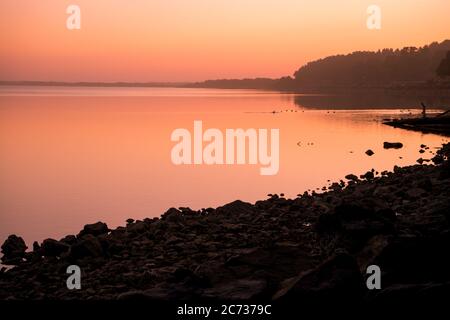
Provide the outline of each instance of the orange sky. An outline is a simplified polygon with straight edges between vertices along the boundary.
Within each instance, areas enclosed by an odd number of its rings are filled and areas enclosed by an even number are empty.
[[[450,0],[198,0],[4,0],[0,0],[0,80],[87,81],[190,81],[214,78],[234,78],[262,76],[275,77],[290,75],[299,67],[308,61],[336,53],[346,53],[356,50],[374,50],[386,47],[418,46],[450,38]],[[378,4],[382,10],[382,30],[372,32],[366,28],[366,9],[371,4]],[[66,30],[66,9],[69,4],[78,4],[81,8],[81,30]]]

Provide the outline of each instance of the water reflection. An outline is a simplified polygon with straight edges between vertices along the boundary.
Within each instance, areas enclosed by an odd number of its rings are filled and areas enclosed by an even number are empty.
[[[395,164],[402,165],[413,164],[419,157],[432,156],[419,154],[419,144],[426,144],[432,148],[438,147],[445,139],[435,135],[410,132],[382,125],[379,120],[398,112],[398,110],[363,110],[326,110],[298,108],[298,97],[293,95],[241,90],[163,89],[151,88],[114,91],[100,89],[80,92],[84,88],[45,89],[23,88],[24,96],[17,87],[13,93],[1,87],[0,107],[0,240],[12,233],[22,235],[27,242],[78,232],[84,224],[103,220],[112,227],[124,224],[125,219],[158,216],[170,207],[191,207],[196,209],[223,204],[238,199],[252,202],[264,198],[269,193],[283,193],[292,198],[308,189],[316,189],[342,178],[349,173],[361,174],[372,168],[379,170],[391,170]],[[194,120],[202,120],[205,127],[223,130],[230,128],[280,128],[280,170],[276,176],[260,176],[258,165],[203,165],[175,166],[169,157],[173,145],[169,137],[175,128],[192,128]],[[383,141],[401,141],[405,146],[398,150],[383,150]],[[370,148],[376,153],[369,158],[364,152]],[[326,106],[328,99],[320,104]]]

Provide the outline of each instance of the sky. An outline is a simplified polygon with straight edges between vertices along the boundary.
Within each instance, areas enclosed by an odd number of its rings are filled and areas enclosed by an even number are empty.
[[[375,50],[389,47],[420,46],[450,38],[450,1],[444,0],[200,0],[0,0],[0,80],[79,81],[134,81],[138,82],[157,81],[171,82],[226,78],[263,77],[279,77],[292,74],[301,66],[309,61],[330,55],[361,50]],[[380,30],[370,30],[366,27],[367,9],[372,4],[379,5],[382,14]],[[70,4],[79,5],[81,12],[81,29],[69,30],[66,26],[67,15],[66,10]]]

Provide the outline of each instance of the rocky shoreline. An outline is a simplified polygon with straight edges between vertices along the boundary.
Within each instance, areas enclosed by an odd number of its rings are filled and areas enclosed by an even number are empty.
[[[424,132],[425,133],[433,133],[442,135],[446,136],[450,136],[450,117],[448,111],[442,115],[434,117],[420,118],[414,118],[400,119],[385,121],[384,124],[397,128],[400,128],[408,130]]]
[[[129,219],[126,226],[111,230],[102,222],[85,226],[77,235],[69,235],[59,240],[48,239],[39,244],[35,242],[30,252],[20,237],[11,235],[2,246],[3,263],[17,265],[8,271],[3,267],[0,273],[0,300],[148,300],[195,300],[220,301],[227,300],[308,301],[344,300],[359,301],[382,301],[405,297],[448,297],[450,292],[450,184],[450,143],[438,151],[431,164],[395,168],[393,172],[384,172],[379,175],[369,172],[359,178],[349,174],[347,182],[334,183],[323,193],[303,194],[294,199],[287,199],[282,195],[269,195],[268,199],[252,204],[236,201],[215,209],[211,208],[195,211],[188,208],[170,209],[159,218],[136,221]],[[378,265],[382,273],[382,290],[368,290],[366,286],[366,267],[373,264]],[[81,290],[68,290],[66,286],[67,267],[74,264],[82,269]]]

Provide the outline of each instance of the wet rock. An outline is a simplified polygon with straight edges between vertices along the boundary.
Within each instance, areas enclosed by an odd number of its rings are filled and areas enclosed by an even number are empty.
[[[78,237],[82,237],[85,235],[91,235],[96,236],[104,234],[109,232],[110,231],[106,223],[101,222],[97,222],[97,223],[85,225],[78,235]]]
[[[403,147],[403,144],[399,142],[384,142],[383,145],[384,149],[399,149]]]
[[[69,250],[69,245],[65,243],[58,241],[54,239],[48,239],[44,240],[41,246],[41,251],[42,255],[49,257],[56,257]]]
[[[24,241],[21,237],[14,235],[10,235],[5,241],[1,247],[3,255],[2,260],[5,264],[9,264],[9,263],[13,264],[18,263],[24,258],[27,247]]]
[[[370,149],[369,149],[365,152],[366,154],[366,155],[370,156],[374,155],[374,152]]]

